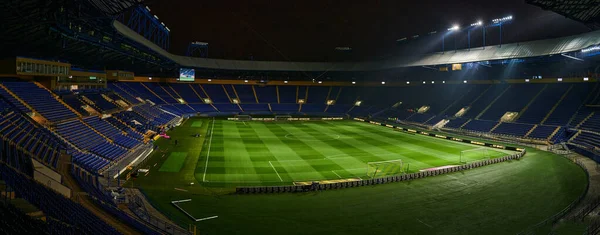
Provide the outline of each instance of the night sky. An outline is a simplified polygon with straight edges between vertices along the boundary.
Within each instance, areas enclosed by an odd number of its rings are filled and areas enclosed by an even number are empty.
[[[584,25],[548,11],[527,4],[522,0],[465,0],[461,1],[437,0],[404,1],[396,0],[384,1],[380,0],[354,1],[306,0],[302,1],[274,0],[219,1],[213,0],[156,0],[149,3],[153,14],[157,15],[171,30],[171,53],[183,55],[190,41],[209,42],[209,57],[225,59],[295,61],[358,61],[384,59],[405,53],[414,53],[415,48],[421,53],[441,50],[441,33],[454,24],[458,24],[464,27],[479,20],[490,23],[492,19],[510,15],[514,17],[513,23],[504,26],[503,42],[514,42],[570,35],[590,31]],[[456,33],[457,39],[446,38],[446,48],[467,47],[466,30]],[[488,29],[487,44],[499,44],[498,27]],[[482,46],[481,31],[474,30],[472,38],[472,47]],[[397,43],[397,39],[415,35],[422,35],[418,39]],[[351,52],[341,52],[333,49],[339,46],[354,48]],[[440,33],[427,37],[428,32],[436,30]]]

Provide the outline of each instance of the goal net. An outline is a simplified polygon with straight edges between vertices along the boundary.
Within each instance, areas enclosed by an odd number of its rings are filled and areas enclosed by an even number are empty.
[[[236,117],[238,121],[248,121],[252,120],[252,117],[249,115],[237,115]]]
[[[403,161],[400,159],[396,160],[383,161],[373,162],[368,162],[367,165],[367,176],[372,178],[379,177],[394,175],[400,174],[404,172],[403,167]]]
[[[464,150],[460,152],[460,157],[459,162],[462,163],[466,163],[490,158],[490,156],[487,148],[478,148],[474,149]]]
[[[289,115],[278,115],[280,116],[275,116],[275,121],[287,121],[291,118],[293,117]]]

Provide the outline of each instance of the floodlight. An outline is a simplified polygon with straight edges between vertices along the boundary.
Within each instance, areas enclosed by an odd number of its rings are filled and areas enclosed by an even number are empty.
[[[283,82],[286,84],[289,82],[286,80]]]
[[[460,29],[461,28],[457,25],[452,26],[454,27],[448,28],[448,31],[452,31]]]
[[[423,80],[423,84],[426,84],[425,80],[424,82]]]
[[[356,82],[354,81],[352,81],[352,84],[356,84]]]
[[[211,82],[212,80],[213,79],[208,79],[208,82]]]
[[[589,81],[589,78],[588,77],[584,77],[583,80],[585,81]]]
[[[445,81],[441,82],[444,84],[445,84]]]
[[[530,82],[530,79],[525,79],[525,82],[528,82],[526,83]]]
[[[467,82],[467,80],[465,80],[462,82],[466,84]]]
[[[406,84],[410,84],[410,81],[407,81]]]
[[[387,83],[384,81],[382,81],[381,84],[384,85]]]
[[[558,82],[562,82],[563,80],[563,78],[558,78],[557,80]]]
[[[158,21],[159,17],[156,15],[154,15],[154,19],[155,17]]]
[[[148,77],[149,80],[152,80],[152,77]]]
[[[249,82],[247,81],[249,80],[244,80],[245,83]]]
[[[323,81],[318,81],[319,84],[323,83],[321,82]]]
[[[149,7],[148,6],[144,7],[149,11],[151,11]]]
[[[436,82],[432,81],[430,82],[433,84]]]
[[[596,51],[600,50],[600,46],[596,46],[587,48],[581,50],[582,53],[593,52],[591,51]]]

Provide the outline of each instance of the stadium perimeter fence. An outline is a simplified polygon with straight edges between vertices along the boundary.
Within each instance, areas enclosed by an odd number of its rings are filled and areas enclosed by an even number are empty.
[[[236,193],[241,194],[268,193],[289,193],[300,192],[317,191],[338,189],[364,186],[406,181],[440,175],[450,173],[457,172],[489,165],[512,160],[517,160],[521,158],[525,155],[526,151],[524,150],[519,153],[497,158],[483,160],[457,166],[446,168],[427,171],[422,171],[413,173],[375,178],[362,180],[322,184],[279,186],[265,186],[243,187],[236,187]]]

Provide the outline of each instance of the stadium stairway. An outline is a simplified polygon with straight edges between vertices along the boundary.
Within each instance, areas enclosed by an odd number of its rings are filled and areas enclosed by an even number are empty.
[[[144,83],[140,82],[139,84],[140,84],[145,88],[152,94],[157,98],[165,103],[167,103],[166,101],[151,89],[147,87]]]
[[[253,92],[254,97],[256,101],[256,103],[259,103],[259,101],[257,93],[255,88],[253,84],[251,87]]]
[[[42,116],[43,119],[46,120],[41,114],[15,94],[2,84],[0,84],[0,95],[2,95],[11,102],[18,107],[21,111],[26,112],[32,112],[38,115]]]
[[[74,113],[79,117],[82,117],[82,114],[81,114],[76,110],[67,104],[55,94],[50,90],[39,83],[38,82],[34,82],[34,84],[40,88],[44,89],[45,90],[49,93],[52,94],[52,97],[64,106],[70,110]]]
[[[557,108],[567,96],[570,93],[574,86],[572,85],[570,85],[569,89],[564,93],[563,94],[560,99],[556,102],[552,108],[546,115],[542,121],[541,120],[540,124],[544,124],[548,119],[551,115]]]
[[[585,117],[582,121],[576,124],[575,128],[578,129],[585,123],[595,115],[595,112],[591,112],[590,114]]]
[[[534,127],[530,129],[524,136],[524,137],[528,137],[530,134],[534,132],[534,131],[538,126],[538,124],[536,124],[533,126]]]

